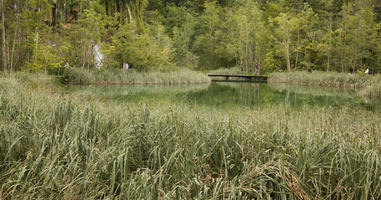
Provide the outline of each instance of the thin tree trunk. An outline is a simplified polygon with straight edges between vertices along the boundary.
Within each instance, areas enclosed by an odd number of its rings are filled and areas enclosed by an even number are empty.
[[[19,44],[18,46],[17,55],[15,61],[15,72],[17,69],[17,64],[19,64],[20,60],[20,55],[22,47],[21,42],[21,30],[19,30],[18,37],[17,36],[18,40],[17,44]]]
[[[11,53],[12,53],[11,56],[10,71],[13,71],[13,67],[14,55],[15,50],[16,40],[18,33],[18,27],[19,23],[18,19],[17,6],[15,3],[14,7],[15,5],[16,17],[16,25],[15,32],[13,40],[13,45]]]
[[[239,35],[240,39],[239,42],[239,46],[240,62],[240,68],[241,72],[244,71],[244,60],[243,53],[244,55],[243,48],[244,48],[243,45],[243,41],[242,36],[243,38],[242,34],[243,35],[242,27],[240,27],[239,31],[240,31]]]
[[[362,42],[360,50],[359,61],[360,59],[360,67],[363,67],[364,66],[363,59],[364,46],[365,42]]]
[[[109,9],[108,0],[105,0],[105,7],[106,15],[110,16],[109,15]]]
[[[39,50],[38,49],[39,41],[39,35],[38,30],[36,27],[35,36],[35,51]]]
[[[347,32],[346,27],[346,21],[344,23],[344,46],[343,57],[342,72],[346,72],[345,71],[346,66],[344,65],[347,65],[346,53],[347,45],[347,35],[346,30]],[[345,19],[343,20],[347,20],[345,16]]]
[[[64,19],[63,20],[65,24],[67,20],[67,1],[66,0],[64,1],[63,10],[63,17]]]
[[[84,47],[84,53],[83,51],[84,55],[83,53],[82,67],[83,69],[85,66],[86,58],[86,54],[87,48],[86,50],[87,46],[86,41]]]
[[[330,54],[328,54],[327,61],[327,72],[329,72],[330,68]]]
[[[2,23],[2,48],[3,62],[3,66],[4,72],[7,72],[7,61],[6,48],[5,31],[5,21],[4,0],[1,0],[1,7]]]
[[[133,19],[131,11],[129,6],[127,2],[126,5],[127,10],[128,14],[127,12],[128,16],[128,23],[131,23]]]
[[[332,16],[330,16],[330,20],[329,29],[330,27],[329,32],[330,30],[329,35],[329,44],[327,56],[327,72],[329,72],[330,68],[330,61],[331,53],[332,37]]]
[[[6,50],[7,54],[6,52],[7,58],[7,70],[9,71],[10,56],[10,49],[9,44],[10,43],[6,42]]]
[[[295,66],[294,67],[296,71],[297,68],[299,55],[299,51],[300,41],[300,30],[298,27],[298,33],[297,46],[296,55]]]
[[[286,59],[288,72],[291,72],[290,56],[289,53],[289,46],[288,42],[285,44],[286,48]]]
[[[286,52],[285,51],[286,55],[286,59],[287,67],[288,72],[291,72],[290,56],[289,54],[290,40],[289,30],[287,26],[286,29],[286,35],[284,37],[284,41],[283,41]]]
[[[258,74],[262,73],[261,72],[261,57],[259,54],[258,59]]]
[[[245,58],[246,62],[245,61],[246,65],[245,63],[246,67],[246,72],[249,73],[249,58],[250,60],[249,51],[249,43],[248,39],[249,41],[248,36],[248,27],[246,26],[248,26],[246,23],[245,32],[245,38],[246,54],[246,60]]]

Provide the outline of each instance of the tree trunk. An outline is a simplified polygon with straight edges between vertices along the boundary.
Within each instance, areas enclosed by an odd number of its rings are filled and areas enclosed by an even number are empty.
[[[289,53],[289,46],[288,42],[284,45],[286,45],[286,56],[287,68],[288,72],[291,72],[290,56]]]
[[[22,48],[21,41],[21,31],[19,28],[18,38],[17,36],[18,42],[17,40],[18,48],[15,60],[15,62],[14,66],[16,67],[14,69],[16,72],[18,64],[20,64],[20,57],[22,56],[20,56]]]
[[[330,54],[328,54],[327,61],[327,72],[329,72],[330,68]]]
[[[294,67],[296,71],[297,69],[298,61],[299,57],[299,53],[300,39],[300,30],[298,26],[298,33],[297,46],[296,55],[295,66]]]
[[[3,66],[4,72],[7,72],[7,61],[6,48],[5,31],[5,22],[4,5],[4,0],[1,0],[1,7],[2,23],[2,52],[3,62]]]
[[[249,61],[250,57],[249,52],[249,45],[248,30],[247,24],[244,25],[246,25],[245,30],[245,50],[246,50],[245,52],[246,56],[245,54],[246,60],[245,58],[246,73],[249,73],[250,69],[249,71]]]
[[[133,20],[132,14],[129,6],[127,2],[126,5],[126,6],[128,18],[128,23],[131,23]]]
[[[240,69],[242,73],[244,70],[244,60],[243,53],[244,55],[243,48],[244,48],[243,45],[243,41],[242,36],[243,38],[242,34],[243,35],[242,27],[240,25],[239,32],[240,30],[239,37],[239,48],[240,64]]]
[[[66,0],[64,1],[63,10],[63,20],[65,24],[67,21],[67,1]]]
[[[105,3],[105,7],[106,15],[110,16],[108,15],[110,15],[109,12],[109,5],[108,0],[106,0]]]
[[[347,45],[347,27],[346,23],[347,21],[347,17],[346,17],[342,20],[345,20],[344,25],[344,46],[343,44],[344,49],[343,53],[343,57],[342,60],[343,58],[342,64],[343,62],[342,67],[342,72],[345,72],[345,70],[347,63],[346,53]]]
[[[15,6],[16,18],[16,27],[14,36],[13,41],[13,45],[11,53],[12,53],[11,56],[10,70],[11,72],[13,71],[14,57],[16,43],[16,39],[18,34],[18,27],[19,23],[18,19],[17,6],[15,3],[14,8]]]
[[[285,48],[287,68],[288,72],[291,72],[290,55],[289,51],[290,45],[290,35],[288,27],[286,25],[286,30],[285,35],[283,39],[284,40],[283,43]]]
[[[330,63],[331,53],[332,37],[332,16],[330,16],[329,27],[329,43],[327,57],[327,72],[329,72],[330,68]]]

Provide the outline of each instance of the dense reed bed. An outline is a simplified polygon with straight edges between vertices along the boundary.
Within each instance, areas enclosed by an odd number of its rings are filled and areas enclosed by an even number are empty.
[[[230,68],[220,68],[213,70],[209,70],[208,73],[213,74],[244,74],[248,73],[243,71],[238,67],[234,67]]]
[[[359,93],[360,95],[373,98],[377,98],[381,99],[381,75],[379,75],[372,78],[372,84],[367,86]]]
[[[351,74],[331,72],[319,72],[313,71],[315,72],[303,72],[281,73],[274,73],[269,76],[269,81],[273,83],[285,83],[303,85],[307,85],[326,86],[334,87],[357,88],[363,88],[369,85],[371,80],[370,76],[366,76],[358,74]]]
[[[98,70],[91,70],[91,71],[75,68],[68,70],[67,81],[73,84],[101,84],[105,85],[112,84],[120,84],[143,85],[149,85],[154,84],[167,85],[190,84],[205,83],[209,83],[210,79],[205,74],[186,69],[182,69],[175,71],[161,72],[157,71],[145,72],[140,72],[133,70],[126,71],[118,69]]]
[[[287,105],[257,108],[243,112],[226,113],[216,110],[208,112],[203,108],[190,104],[182,104],[154,106],[146,103],[123,104],[110,102],[94,101],[83,102],[79,96],[57,94],[54,89],[49,89],[50,80],[40,81],[49,86],[34,85],[34,78],[29,79],[22,76],[0,79],[0,199],[225,199],[381,199],[381,193],[381,118],[379,113],[362,110],[352,110],[347,107],[336,109],[309,106],[296,110],[291,110]]]
[[[271,74],[269,78],[269,82],[274,83],[284,83],[302,85],[315,86],[336,87],[358,89],[358,95],[362,96],[374,98],[381,98],[381,75],[375,75],[373,76],[369,75],[353,74],[330,72],[293,72],[291,73],[275,73]]]

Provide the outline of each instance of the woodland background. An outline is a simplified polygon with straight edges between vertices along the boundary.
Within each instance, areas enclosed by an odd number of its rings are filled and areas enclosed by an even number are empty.
[[[48,73],[58,73],[65,64],[74,67],[90,69],[95,67],[94,47],[99,46],[104,58],[101,69],[120,68],[124,62],[130,63],[136,69],[141,71],[154,70],[166,71],[181,68],[188,68],[198,70],[238,67],[242,70],[249,71],[255,66],[259,66],[262,74],[281,70],[286,71],[309,70],[348,72],[350,68],[363,72],[367,66],[373,72],[381,72],[381,1],[376,0],[192,0],[39,0],[1,0],[2,7],[1,46],[1,62],[3,71],[25,70],[30,71],[44,71]]]

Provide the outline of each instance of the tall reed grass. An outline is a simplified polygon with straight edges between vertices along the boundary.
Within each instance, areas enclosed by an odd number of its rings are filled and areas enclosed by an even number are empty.
[[[367,86],[359,93],[360,95],[372,98],[377,98],[381,99],[381,75],[379,75],[374,77],[373,76],[371,84]]]
[[[213,74],[230,74],[228,75],[233,74],[243,74],[247,73],[243,71],[238,67],[232,67],[230,68],[220,68],[213,70],[208,71],[208,73]]]
[[[29,81],[15,77],[7,78],[2,77],[0,84],[0,199],[266,199],[372,199],[376,200],[381,198],[381,118],[379,113],[351,109],[347,107],[336,109],[316,107],[305,107],[300,110],[291,110],[286,106],[257,108],[237,114],[226,114],[219,111],[206,112],[202,108],[182,104],[154,106],[146,104],[117,104],[97,102],[83,102],[79,97],[57,95],[55,91],[28,85]]]
[[[145,72],[138,72],[134,70],[125,71],[118,69],[96,70],[91,70],[91,71],[75,68],[68,71],[68,81],[73,84],[117,84],[148,85],[152,84],[171,85],[186,84],[205,83],[209,83],[210,79],[204,74],[193,71],[186,69],[182,69],[175,71],[161,72],[157,71]]]
[[[269,80],[270,83],[284,83],[302,85],[314,86],[337,87],[347,88],[358,89],[358,94],[361,96],[381,98],[381,75],[373,75],[375,76],[356,74],[351,74],[331,72],[294,72],[290,73],[274,73],[270,75]]]

